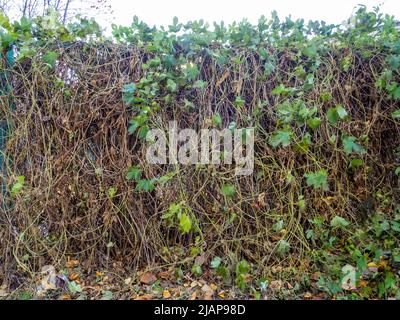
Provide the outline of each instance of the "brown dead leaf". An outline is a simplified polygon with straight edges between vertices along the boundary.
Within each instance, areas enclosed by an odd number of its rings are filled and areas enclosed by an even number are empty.
[[[274,273],[281,273],[283,269],[282,266],[272,266],[271,271]],[[280,238],[279,236],[278,241]]]
[[[79,260],[71,260],[69,258],[65,265],[67,269],[68,268],[73,268],[79,265]]]
[[[80,279],[79,278],[79,274],[75,273],[72,273],[69,277],[70,280],[73,281]]]
[[[204,284],[201,289],[203,293],[203,298],[206,300],[211,300],[214,294],[214,290],[209,286],[206,284]]]
[[[171,278],[171,273],[168,271],[161,271],[163,272],[159,272],[158,275],[159,278],[165,280],[170,280]]]
[[[265,192],[263,192],[259,194],[258,197],[258,202],[261,207],[266,207],[267,205],[267,204],[265,200],[266,195]]]
[[[7,297],[9,294],[9,292],[3,289],[0,289],[0,297]]]
[[[197,293],[195,290],[191,295],[190,300],[195,300],[197,297]]]
[[[226,70],[219,80],[216,83],[215,87],[218,88],[222,83],[224,81],[228,78],[230,74],[229,70]]]
[[[133,299],[136,300],[152,300],[153,298],[153,296],[149,294],[144,294],[146,295],[138,296],[135,298]]]
[[[270,288],[274,290],[279,290],[281,289],[283,284],[281,280],[273,280],[275,281],[271,281]]]
[[[149,272],[145,273],[140,277],[140,282],[147,285],[150,285],[157,281],[157,277],[153,274]]]

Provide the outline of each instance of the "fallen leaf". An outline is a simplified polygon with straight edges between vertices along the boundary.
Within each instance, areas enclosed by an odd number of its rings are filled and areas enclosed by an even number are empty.
[[[368,282],[364,280],[360,280],[359,283],[360,287],[366,287],[368,284]]]
[[[71,281],[78,280],[79,278],[79,274],[75,273],[74,273],[70,275],[69,278]]]
[[[152,300],[153,298],[153,296],[149,294],[147,294],[145,295],[136,297],[134,300]]]
[[[204,294],[203,293],[203,298],[206,300],[211,300],[214,294],[214,290],[209,286],[206,284],[204,284],[201,289],[202,290]]]
[[[95,275],[97,276],[95,277],[101,277],[105,274],[102,272],[96,271]]]
[[[162,294],[163,296],[163,298],[167,299],[171,297],[171,293],[167,290],[164,290]]]
[[[79,260],[69,260],[69,258],[65,265],[67,269],[68,268],[73,268],[79,265]]]
[[[270,286],[271,289],[276,290],[280,290],[282,288],[282,284],[283,284],[281,280],[273,280],[275,281],[271,281]]]
[[[170,280],[171,278],[171,273],[167,271],[161,271],[163,272],[159,272],[158,277],[165,280]]]
[[[9,293],[5,290],[4,289],[0,289],[0,297],[4,297],[8,296]]]
[[[263,192],[259,194],[258,197],[258,202],[260,206],[265,207],[267,206],[267,204],[265,200],[266,195],[265,192]]]
[[[157,279],[155,275],[149,272],[148,272],[144,274],[140,277],[140,282],[147,285],[150,285],[157,281]]]
[[[197,293],[195,290],[191,295],[190,300],[195,300],[197,297]]]

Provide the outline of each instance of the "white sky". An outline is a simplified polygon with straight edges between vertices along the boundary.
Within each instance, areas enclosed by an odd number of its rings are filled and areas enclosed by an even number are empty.
[[[180,22],[186,22],[190,20],[201,19],[210,22],[222,20],[227,23],[244,18],[248,18],[251,22],[255,22],[263,13],[266,17],[270,17],[270,12],[274,10],[278,12],[279,17],[283,18],[291,14],[293,18],[300,18],[316,20],[323,20],[329,23],[340,23],[349,17],[357,4],[364,4],[371,8],[377,4],[384,3],[382,7],[382,12],[388,13],[400,18],[400,0],[129,0],[109,0],[113,10],[112,17],[112,22],[121,25],[129,25],[132,21],[132,17],[136,15],[145,22],[151,25],[167,25],[171,23],[174,16],[178,17]]]

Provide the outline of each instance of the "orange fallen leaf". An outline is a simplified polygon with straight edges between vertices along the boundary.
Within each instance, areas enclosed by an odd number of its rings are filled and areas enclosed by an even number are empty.
[[[149,272],[148,272],[144,274],[140,277],[140,282],[147,285],[150,285],[157,281],[157,279],[155,275]]]
[[[368,282],[364,280],[360,280],[359,282],[359,286],[362,287],[366,287],[368,284]]]
[[[169,280],[171,277],[171,273],[167,271],[161,271],[163,272],[159,272],[158,277],[165,280]]]
[[[167,299],[171,297],[171,293],[167,290],[164,290],[162,294],[163,296],[163,298]]]
[[[152,300],[153,298],[153,296],[149,294],[144,294],[146,295],[136,297],[134,300]]]
[[[69,279],[72,281],[78,280],[79,278],[79,274],[75,273],[74,273],[70,275],[69,274]]]
[[[79,265],[79,260],[68,260],[65,265],[67,269],[68,268],[73,268]]]
[[[195,300],[197,297],[197,293],[195,290],[191,295],[190,300]]]

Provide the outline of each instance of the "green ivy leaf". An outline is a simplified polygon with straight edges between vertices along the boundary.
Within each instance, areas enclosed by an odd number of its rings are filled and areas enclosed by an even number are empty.
[[[386,60],[392,70],[395,70],[399,68],[400,66],[400,55],[391,55],[387,57]]]
[[[245,103],[245,99],[244,101],[240,96],[237,96],[235,99],[234,103],[235,107],[240,108],[238,107],[243,107]]]
[[[307,125],[312,129],[314,129],[318,127],[321,123],[321,119],[317,117],[313,117],[315,118],[310,119],[307,121]]]
[[[198,80],[193,84],[193,88],[199,89],[203,89],[205,88],[207,84],[206,82],[201,80]]]
[[[353,169],[360,167],[364,164],[363,160],[358,158],[353,158],[349,163],[349,167]]]
[[[277,251],[276,251],[278,255],[282,256],[288,252],[290,248],[290,245],[286,240],[282,239],[278,241],[277,246]]]
[[[211,262],[211,268],[215,269],[219,268],[220,264],[221,266],[222,259],[220,257],[216,256],[216,258],[215,256]]]
[[[17,182],[12,186],[11,190],[11,194],[13,197],[17,195],[23,188],[25,183],[25,177],[23,176],[18,176],[17,178]]]
[[[128,83],[130,84],[125,84],[123,87],[122,91],[124,94],[128,94],[133,95],[135,93],[136,89],[136,85],[133,83]]]
[[[356,137],[345,135],[344,136],[343,134],[342,139],[343,146],[345,153],[349,154],[353,153],[353,152],[361,155],[366,153],[365,149],[360,145],[356,143]]]
[[[326,170],[322,169],[320,171],[314,172],[305,173],[304,175],[306,178],[306,182],[308,186],[312,186],[315,189],[321,189],[325,191],[329,190],[328,189],[327,174]]]
[[[113,187],[110,187],[108,190],[108,194],[110,198],[112,198],[116,195],[117,191],[117,189]]]
[[[59,57],[58,53],[57,53],[53,51],[48,51],[42,58],[42,60],[46,63],[53,69],[55,68],[56,62],[58,57]]]
[[[400,119],[400,109],[396,110],[390,115],[395,119]]]
[[[337,105],[336,107],[328,109],[327,114],[328,121],[332,124],[336,124],[339,119],[344,120],[348,117],[348,114],[344,107],[341,105]]]
[[[297,90],[294,88],[286,88],[282,83],[275,88],[273,89],[271,93],[275,95],[282,95],[286,96],[294,93]]]
[[[348,226],[350,223],[345,219],[339,216],[335,216],[331,221],[330,223],[331,227],[336,228],[342,228]]]
[[[183,213],[180,218],[179,225],[181,230],[183,234],[187,233],[191,230],[192,226],[192,224],[191,220],[187,214]]]
[[[130,180],[135,179],[133,180],[138,181],[141,177],[142,170],[137,166],[133,166],[129,168],[127,172],[126,177],[127,180]]]
[[[236,192],[235,190],[235,186],[231,184],[223,184],[221,188],[221,193],[225,196],[230,197],[234,196]]]
[[[195,80],[200,73],[200,72],[196,64],[188,64],[184,70],[184,73],[187,80],[191,81]]]
[[[68,281],[68,287],[69,291],[73,294],[77,293],[81,293],[82,291],[82,287],[74,281],[70,281],[69,283]]]
[[[302,53],[306,56],[310,58],[312,58],[316,57],[317,53],[317,48],[315,44],[313,44],[309,46],[304,49]]]
[[[155,185],[156,179],[142,179],[144,180],[139,180],[137,184],[135,189],[136,191],[140,191],[142,190],[146,192],[150,192],[154,190],[155,189]]]
[[[249,273],[250,269],[251,268],[249,263],[245,260],[241,260],[241,261],[237,263],[236,268],[236,275],[244,275],[248,273]]]
[[[216,113],[218,114],[214,114],[212,117],[212,123],[217,126],[218,124],[219,126],[222,122],[222,119],[220,115],[221,114]]]
[[[202,269],[200,265],[196,264],[194,264],[191,269],[191,272],[196,276],[201,276],[203,272],[202,273]]]
[[[169,91],[173,92],[177,91],[177,85],[172,79],[168,79],[167,81],[167,85],[166,86]]]
[[[269,138],[269,144],[274,148],[275,148],[281,145],[284,147],[286,147],[290,145],[292,138],[293,133],[292,132],[290,129],[285,129],[287,130],[279,130]]]

